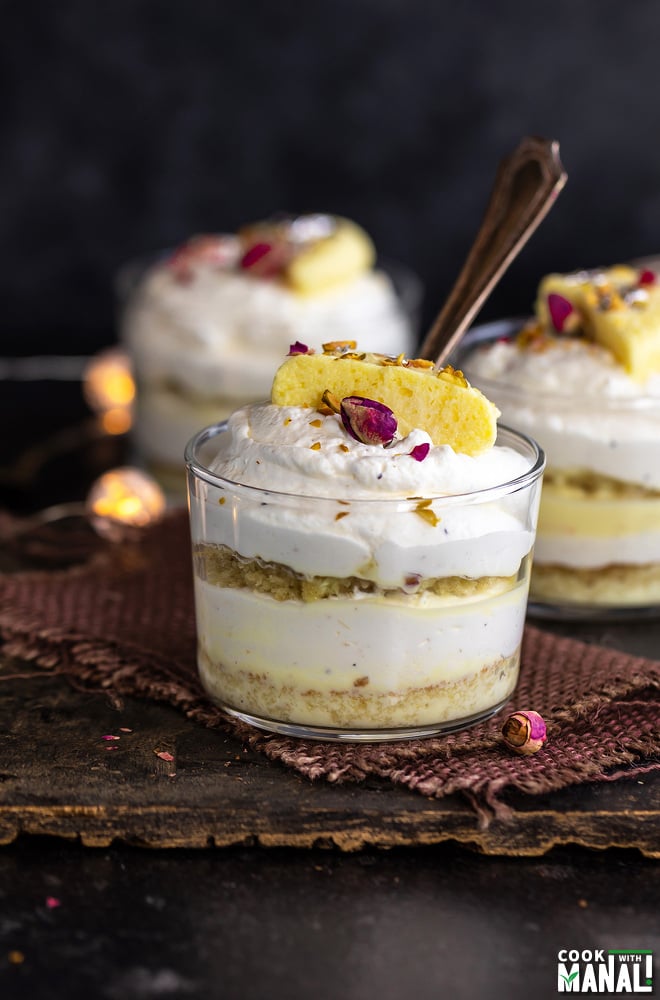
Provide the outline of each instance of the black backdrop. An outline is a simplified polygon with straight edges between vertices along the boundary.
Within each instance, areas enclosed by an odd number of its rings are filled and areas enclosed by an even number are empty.
[[[0,280],[2,291],[2,353],[90,351],[114,339],[113,275],[124,260],[179,241],[194,232],[228,229],[279,210],[328,210],[354,217],[372,233],[382,254],[405,261],[419,272],[427,287],[425,318],[429,321],[453,280],[480,219],[497,162],[528,132],[558,138],[570,181],[553,210],[494,293],[482,317],[526,311],[543,271],[592,265],[660,251],[660,3],[656,0],[556,0],[552,3],[512,0],[337,0],[221,2],[217,0],[3,0],[0,40],[4,106],[0,139]]]

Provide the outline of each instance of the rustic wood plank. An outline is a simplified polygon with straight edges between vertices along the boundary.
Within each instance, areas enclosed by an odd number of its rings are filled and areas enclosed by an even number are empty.
[[[309,847],[329,846],[352,852],[368,845],[386,848],[453,841],[490,855],[540,856],[556,845],[573,843],[596,849],[615,847],[636,848],[647,857],[660,857],[660,777],[583,786],[544,796],[510,795],[513,816],[481,828],[474,812],[462,798],[454,797],[436,801],[373,779],[359,785],[334,786],[324,782],[313,783],[249,750],[231,737],[190,722],[170,707],[128,698],[119,708],[105,695],[80,693],[58,678],[13,661],[0,667],[0,836],[0,844],[12,843],[20,834],[45,835],[79,840],[87,846],[106,846],[116,841],[152,848],[245,845]],[[156,756],[162,750],[172,755],[172,762]],[[103,740],[106,735],[120,736],[118,740]]]

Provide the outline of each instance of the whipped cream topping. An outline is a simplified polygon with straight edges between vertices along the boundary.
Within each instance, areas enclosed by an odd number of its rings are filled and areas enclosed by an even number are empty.
[[[465,365],[471,373],[531,392],[556,393],[562,396],[607,398],[613,400],[646,397],[660,400],[660,375],[655,374],[642,384],[628,376],[609,350],[600,345],[576,338],[565,337],[545,340],[541,348],[524,349],[514,341],[500,340],[474,351]]]
[[[367,578],[386,588],[405,587],[410,578],[511,576],[534,544],[529,516],[529,495],[525,489],[479,503],[463,495],[505,484],[529,472],[530,460],[510,448],[497,446],[476,458],[457,453],[447,446],[432,446],[422,463],[409,454],[417,445],[432,442],[424,431],[416,430],[387,448],[359,443],[346,434],[337,415],[322,416],[313,409],[257,404],[236,411],[218,442],[218,452],[210,471],[226,480],[260,489],[254,497],[238,499],[238,517],[229,501],[219,505],[216,491],[210,491],[204,516],[204,538],[208,542],[228,545],[245,557],[278,562],[306,575]],[[437,517],[435,525],[415,509],[422,497],[436,498],[422,508]]]
[[[541,350],[522,348],[513,341],[498,341],[475,349],[460,362],[468,378],[491,398],[500,409],[504,423],[520,428],[540,442],[545,451],[549,467],[570,470],[588,470],[651,489],[660,489],[660,375],[653,375],[643,384],[629,377],[610,352],[598,345],[577,339],[559,338],[545,342]]]
[[[493,448],[477,457],[457,453],[449,445],[433,446],[428,434],[418,428],[386,447],[360,443],[347,433],[338,414],[324,415],[311,408],[267,404],[244,406],[231,416],[211,470],[229,480],[271,491],[305,496],[350,499],[383,499],[458,495],[497,486],[523,475],[528,468],[527,460],[510,448]],[[410,452],[422,443],[431,446],[426,458],[420,462],[411,457]]]
[[[182,282],[165,262],[151,268],[127,301],[122,324],[122,338],[131,353],[139,378],[146,381],[165,381],[194,396],[212,398],[227,397],[241,402],[267,397],[275,370],[292,342],[299,340],[318,350],[323,342],[357,336],[362,349],[394,354],[412,352],[415,335],[389,278],[383,271],[369,271],[344,284],[314,295],[299,295],[279,283],[202,261],[191,264],[189,280]]]

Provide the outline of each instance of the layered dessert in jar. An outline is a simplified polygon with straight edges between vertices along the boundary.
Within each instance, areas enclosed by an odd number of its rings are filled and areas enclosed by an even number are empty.
[[[540,283],[534,320],[526,324],[506,323],[473,329],[458,356],[469,376],[499,405],[505,421],[535,437],[546,451],[547,461],[537,538],[531,592],[535,610],[542,613],[597,614],[652,609],[660,603],[660,287],[657,274],[649,269],[621,265],[604,269],[549,275]]]
[[[411,352],[415,338],[414,314],[419,302],[419,285],[410,271],[397,267],[397,290],[389,274],[375,265],[375,248],[363,229],[350,220],[328,215],[311,215],[252,224],[233,234],[196,236],[137,275],[125,271],[122,283],[125,295],[121,324],[121,338],[131,356],[138,384],[135,439],[138,454],[162,478],[182,482],[182,454],[191,434],[212,422],[224,419],[241,404],[267,398],[274,373],[289,344],[300,338],[314,347],[358,330],[365,349],[378,347],[388,353]]]
[[[206,691],[224,709],[262,728],[291,734],[341,739],[390,739],[448,731],[487,717],[508,701],[517,681],[543,461],[535,442],[497,425],[498,409],[451,366],[438,370],[430,362],[356,351],[354,344],[327,343],[320,353],[298,342],[275,374],[270,401],[239,408],[227,422],[201,431],[186,448],[194,567],[199,669]]]

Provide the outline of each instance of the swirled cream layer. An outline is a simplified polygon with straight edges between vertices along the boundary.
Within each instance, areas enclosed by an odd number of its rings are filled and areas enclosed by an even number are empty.
[[[433,446],[425,431],[415,430],[386,448],[363,444],[347,435],[337,414],[324,416],[309,408],[257,404],[242,408],[230,418],[226,432],[217,439],[218,451],[210,470],[227,482],[218,500],[217,490],[210,490],[202,513],[197,515],[202,542],[227,546],[242,557],[280,564],[306,576],[353,577],[371,581],[383,588],[409,589],[413,580],[458,576],[473,578],[513,576],[534,542],[527,491],[496,493],[486,502],[479,502],[479,493],[516,479],[529,471],[529,460],[512,449],[498,446],[476,457],[458,453],[448,446]],[[424,460],[419,462],[412,453],[422,444],[431,446]]]
[[[387,275],[381,271],[364,272],[350,281],[306,297],[276,282],[261,280],[243,272],[199,262],[190,266],[190,279],[183,283],[165,263],[150,270],[127,304],[121,334],[132,355],[139,380],[151,383],[166,383],[182,392],[211,400],[225,398],[242,402],[268,397],[274,372],[293,341],[299,340],[318,349],[323,342],[353,336],[358,330],[362,349],[395,354],[411,352],[415,335]]]
[[[642,383],[628,376],[609,351],[598,345],[579,339],[547,339],[540,348],[527,349],[514,340],[499,341],[474,350],[464,362],[466,374],[501,409],[503,422],[521,429],[539,441],[546,453],[548,466],[555,469],[586,470],[653,490],[660,489],[660,376],[655,374]]]

